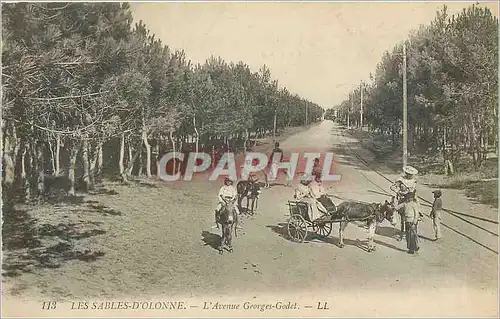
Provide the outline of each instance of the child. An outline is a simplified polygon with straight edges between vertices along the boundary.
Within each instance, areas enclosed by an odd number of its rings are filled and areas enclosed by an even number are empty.
[[[215,210],[215,220],[217,228],[218,226],[218,222],[221,208],[229,202],[234,200],[234,205],[235,209],[239,216],[239,211],[236,200],[237,196],[237,191],[235,187],[233,186],[233,182],[230,178],[226,177],[224,181],[224,185],[220,188],[220,190],[218,194],[218,202],[217,206]]]
[[[417,227],[418,223],[421,219],[421,215],[419,205],[415,197],[414,193],[411,192],[404,195],[402,203],[395,206],[395,209],[404,211],[405,230],[408,252],[409,254],[416,255],[420,248],[419,246],[418,231]]]
[[[315,158],[313,168],[312,175],[314,176],[321,175],[320,160],[319,158]]]
[[[437,241],[441,239],[442,238],[440,226],[441,222],[442,198],[441,200],[442,193],[441,190],[434,190],[433,192],[434,196],[434,200],[432,208],[430,214],[430,216],[433,222],[433,226],[435,237],[435,241]]]

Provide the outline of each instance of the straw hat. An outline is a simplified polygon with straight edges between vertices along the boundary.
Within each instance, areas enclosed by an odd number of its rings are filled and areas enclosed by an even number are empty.
[[[403,169],[404,173],[411,175],[416,175],[418,172],[419,171],[415,168],[411,166],[404,166]]]

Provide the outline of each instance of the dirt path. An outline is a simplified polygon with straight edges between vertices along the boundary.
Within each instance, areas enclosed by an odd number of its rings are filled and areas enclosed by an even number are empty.
[[[99,205],[116,214],[105,214],[106,210],[78,213],[81,219],[101,223],[101,234],[79,240],[79,245],[102,251],[102,255],[89,263],[76,259],[65,261],[60,268],[34,268],[15,277],[2,278],[11,298],[54,298],[66,300],[76,299],[188,295],[192,297],[231,295],[259,296],[270,293],[282,295],[291,292],[298,297],[324,291],[334,304],[336,296],[359,297],[361,293],[392,294],[386,305],[389,309],[380,309],[375,313],[389,315],[391,304],[409,301],[409,292],[416,298],[422,296],[429,304],[413,307],[425,313],[425,308],[440,311],[429,316],[439,316],[446,308],[449,315],[474,314],[489,316],[497,314],[498,255],[484,249],[455,232],[444,230],[445,241],[438,243],[425,240],[432,237],[430,220],[424,221],[420,228],[422,247],[419,257],[412,257],[406,254],[405,242],[396,241],[396,230],[386,221],[379,226],[375,240],[378,250],[369,254],[357,246],[366,238],[366,229],[351,223],[346,230],[345,249],[337,247],[338,225],[334,225],[332,235],[325,240],[314,239],[300,244],[289,241],[286,234],[287,200],[292,198],[293,189],[278,185],[264,191],[259,202],[258,214],[244,221],[243,229],[235,240],[235,253],[220,256],[215,249],[218,242],[218,229],[211,229],[219,184],[200,181],[170,185],[141,185],[126,187],[115,184],[104,185],[117,192],[92,195],[84,199],[85,205]],[[342,180],[328,185],[329,192],[341,198],[380,202],[388,198],[381,194],[388,190],[388,182],[366,168],[350,153],[348,147],[357,148],[357,141],[342,136],[340,129],[329,120],[288,138],[280,144],[284,150],[301,149],[336,152],[336,171],[342,175]],[[445,207],[489,217],[495,215],[488,207],[470,204],[460,193],[444,194]],[[445,222],[498,251],[498,237],[492,236],[450,216],[445,216]],[[454,292],[439,303],[423,295],[441,294],[442,288]],[[53,212],[54,218],[69,218],[67,211],[61,209]],[[423,188],[421,193],[430,200],[430,190]],[[478,291],[482,293],[481,306],[473,299],[479,297]],[[349,315],[345,313],[330,313],[330,316]],[[413,310],[412,316],[420,315]],[[365,315],[376,314],[368,311]]]

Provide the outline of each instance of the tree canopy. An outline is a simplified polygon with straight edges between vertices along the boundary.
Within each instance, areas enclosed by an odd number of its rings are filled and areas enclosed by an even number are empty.
[[[437,14],[433,22],[412,32],[406,41],[407,51],[407,96],[408,118],[408,147],[412,154],[441,151],[454,162],[467,155],[472,157],[475,165],[479,167],[486,156],[489,145],[495,145],[498,151],[498,20],[489,9],[478,5],[472,5],[456,15],[450,16],[445,5]],[[391,138],[396,146],[401,139],[403,94],[402,79],[402,43],[398,43],[390,52],[386,52],[378,65],[370,83],[364,87],[364,121],[370,129]],[[348,111],[351,123],[359,126],[360,112],[360,93],[359,89],[351,93],[351,100],[347,99],[337,107],[341,120],[346,121]]]
[[[220,140],[238,145],[241,140],[247,141],[250,135],[263,136],[273,131],[275,113],[277,129],[311,123],[319,120],[323,111],[322,107],[280,87],[265,64],[259,71],[252,71],[245,62],[229,63],[218,57],[209,57],[204,64],[193,64],[183,51],[173,51],[153,35],[142,21],[134,25],[128,3],[59,3],[11,3],[2,5],[2,78],[3,144],[5,173],[4,186],[8,189],[23,188],[27,197],[36,189],[39,195],[44,192],[44,176],[64,174],[69,178],[69,193],[74,194],[76,182],[81,181],[89,188],[95,176],[106,170],[119,172],[125,182],[131,173],[151,175],[152,166],[161,152],[167,150],[182,151],[196,143],[196,149],[206,147]],[[75,176],[78,167],[83,167],[81,179]]]

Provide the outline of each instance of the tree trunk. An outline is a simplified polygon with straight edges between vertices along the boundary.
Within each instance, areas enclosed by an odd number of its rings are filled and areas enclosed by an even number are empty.
[[[142,141],[141,139],[137,145],[138,146],[136,152],[135,150],[135,154],[130,158],[126,168],[125,167],[125,172],[128,172],[128,175],[131,175],[134,165],[136,162],[138,157],[142,152]],[[134,148],[132,144],[132,141],[129,140],[129,155],[133,153]]]
[[[454,167],[451,161],[450,160],[446,160],[445,163],[445,167],[446,175],[454,175]]]
[[[23,149],[21,155],[21,161],[20,182],[21,188],[23,192],[24,199],[26,200],[30,198],[31,194],[31,189],[27,177],[26,160],[30,161],[29,153],[30,155],[29,143],[25,140],[23,147]],[[28,155],[28,158],[26,158],[26,155]]]
[[[157,139],[155,144],[153,148],[153,153],[155,156],[154,155],[155,163],[156,163],[153,167],[154,170],[156,175],[158,175],[157,164],[160,159],[160,146],[159,148],[160,141],[161,140]]]
[[[83,164],[83,177],[82,177],[84,189],[85,192],[89,192],[88,191],[90,187],[90,174],[89,165],[88,144],[88,140],[84,137],[81,142],[81,153]]]
[[[61,138],[59,134],[57,134],[56,138],[56,142],[55,159],[55,170],[54,175],[57,176],[60,174],[60,154],[61,142]]]
[[[39,143],[36,144],[36,152],[37,174],[37,187],[38,197],[40,197],[44,195],[44,189],[45,191],[44,182],[44,174],[45,176],[44,167],[43,145],[40,141]]]
[[[120,143],[119,162],[119,172],[123,183],[128,183],[127,175],[125,169],[124,165],[125,141],[125,133],[121,133],[120,139]]]
[[[5,200],[5,203],[12,203],[14,199],[13,185],[15,177],[15,167],[13,159],[12,150],[12,145],[11,136],[4,127],[5,122],[3,120],[1,129],[3,134],[3,148],[2,150],[3,154],[2,158],[3,162],[2,167],[4,175],[2,179],[2,200]]]
[[[75,172],[77,156],[78,150],[75,144],[76,143],[70,142],[69,145],[69,167],[68,172],[69,188],[68,195],[71,196],[75,196]]]
[[[102,174],[103,166],[103,143],[99,143],[98,145],[98,149],[97,151],[98,155],[97,166],[97,175],[98,175]]]
[[[193,125],[195,133],[195,153],[198,154],[199,150],[199,133],[196,126],[196,118],[197,117],[193,116]]]
[[[149,178],[151,178],[152,174],[151,173],[151,147],[148,141],[147,135],[147,131],[144,123],[143,122],[142,138],[146,151],[146,159],[145,157],[146,163],[145,167],[146,169],[146,176]],[[142,169],[142,164],[141,167]]]
[[[244,152],[246,155],[247,147],[247,143],[249,138],[249,134],[248,129],[245,129],[245,137],[243,145]]]
[[[174,163],[172,167],[173,167],[173,173],[174,175],[177,171],[176,170],[177,167],[175,158],[176,154],[176,145],[175,141],[173,137],[173,131],[170,131],[169,134],[169,138],[172,144],[172,148],[174,159],[173,158]]]
[[[138,174],[136,175],[141,176],[143,175],[143,157],[142,152],[143,151],[139,152],[139,163]]]
[[[6,190],[5,195],[9,194],[9,191],[14,181],[15,174],[15,169],[12,154],[12,147],[10,134],[6,131],[3,135],[4,138],[3,143],[3,166],[4,176],[2,180],[4,189]]]
[[[182,153],[183,151],[183,139],[180,139],[179,142],[179,152]],[[179,171],[181,169],[182,161],[178,161],[176,169],[176,171]]]
[[[135,163],[134,157],[133,154],[133,147],[131,141],[129,140],[127,148],[128,152],[128,162],[126,171],[129,176],[131,176]]]
[[[50,158],[50,162],[52,170],[52,174],[53,176],[57,176],[56,171],[55,156],[55,151],[52,144],[53,144],[50,137],[49,137],[47,142],[49,147]]]
[[[96,183],[96,169],[99,153],[99,151],[98,153],[100,143],[97,143],[99,144],[94,147],[93,146],[93,151],[91,153],[92,160],[90,162],[90,184],[93,189]]]
[[[483,158],[483,160],[484,162],[487,158],[488,153],[489,149],[489,131],[487,128],[484,132],[483,137],[483,148],[482,152]]]
[[[476,135],[477,134],[473,116],[473,114],[469,114],[468,118],[469,118],[470,131],[469,132],[470,150],[472,154],[473,158],[473,162],[476,169],[480,166],[481,162],[480,154],[479,150],[480,146]]]

